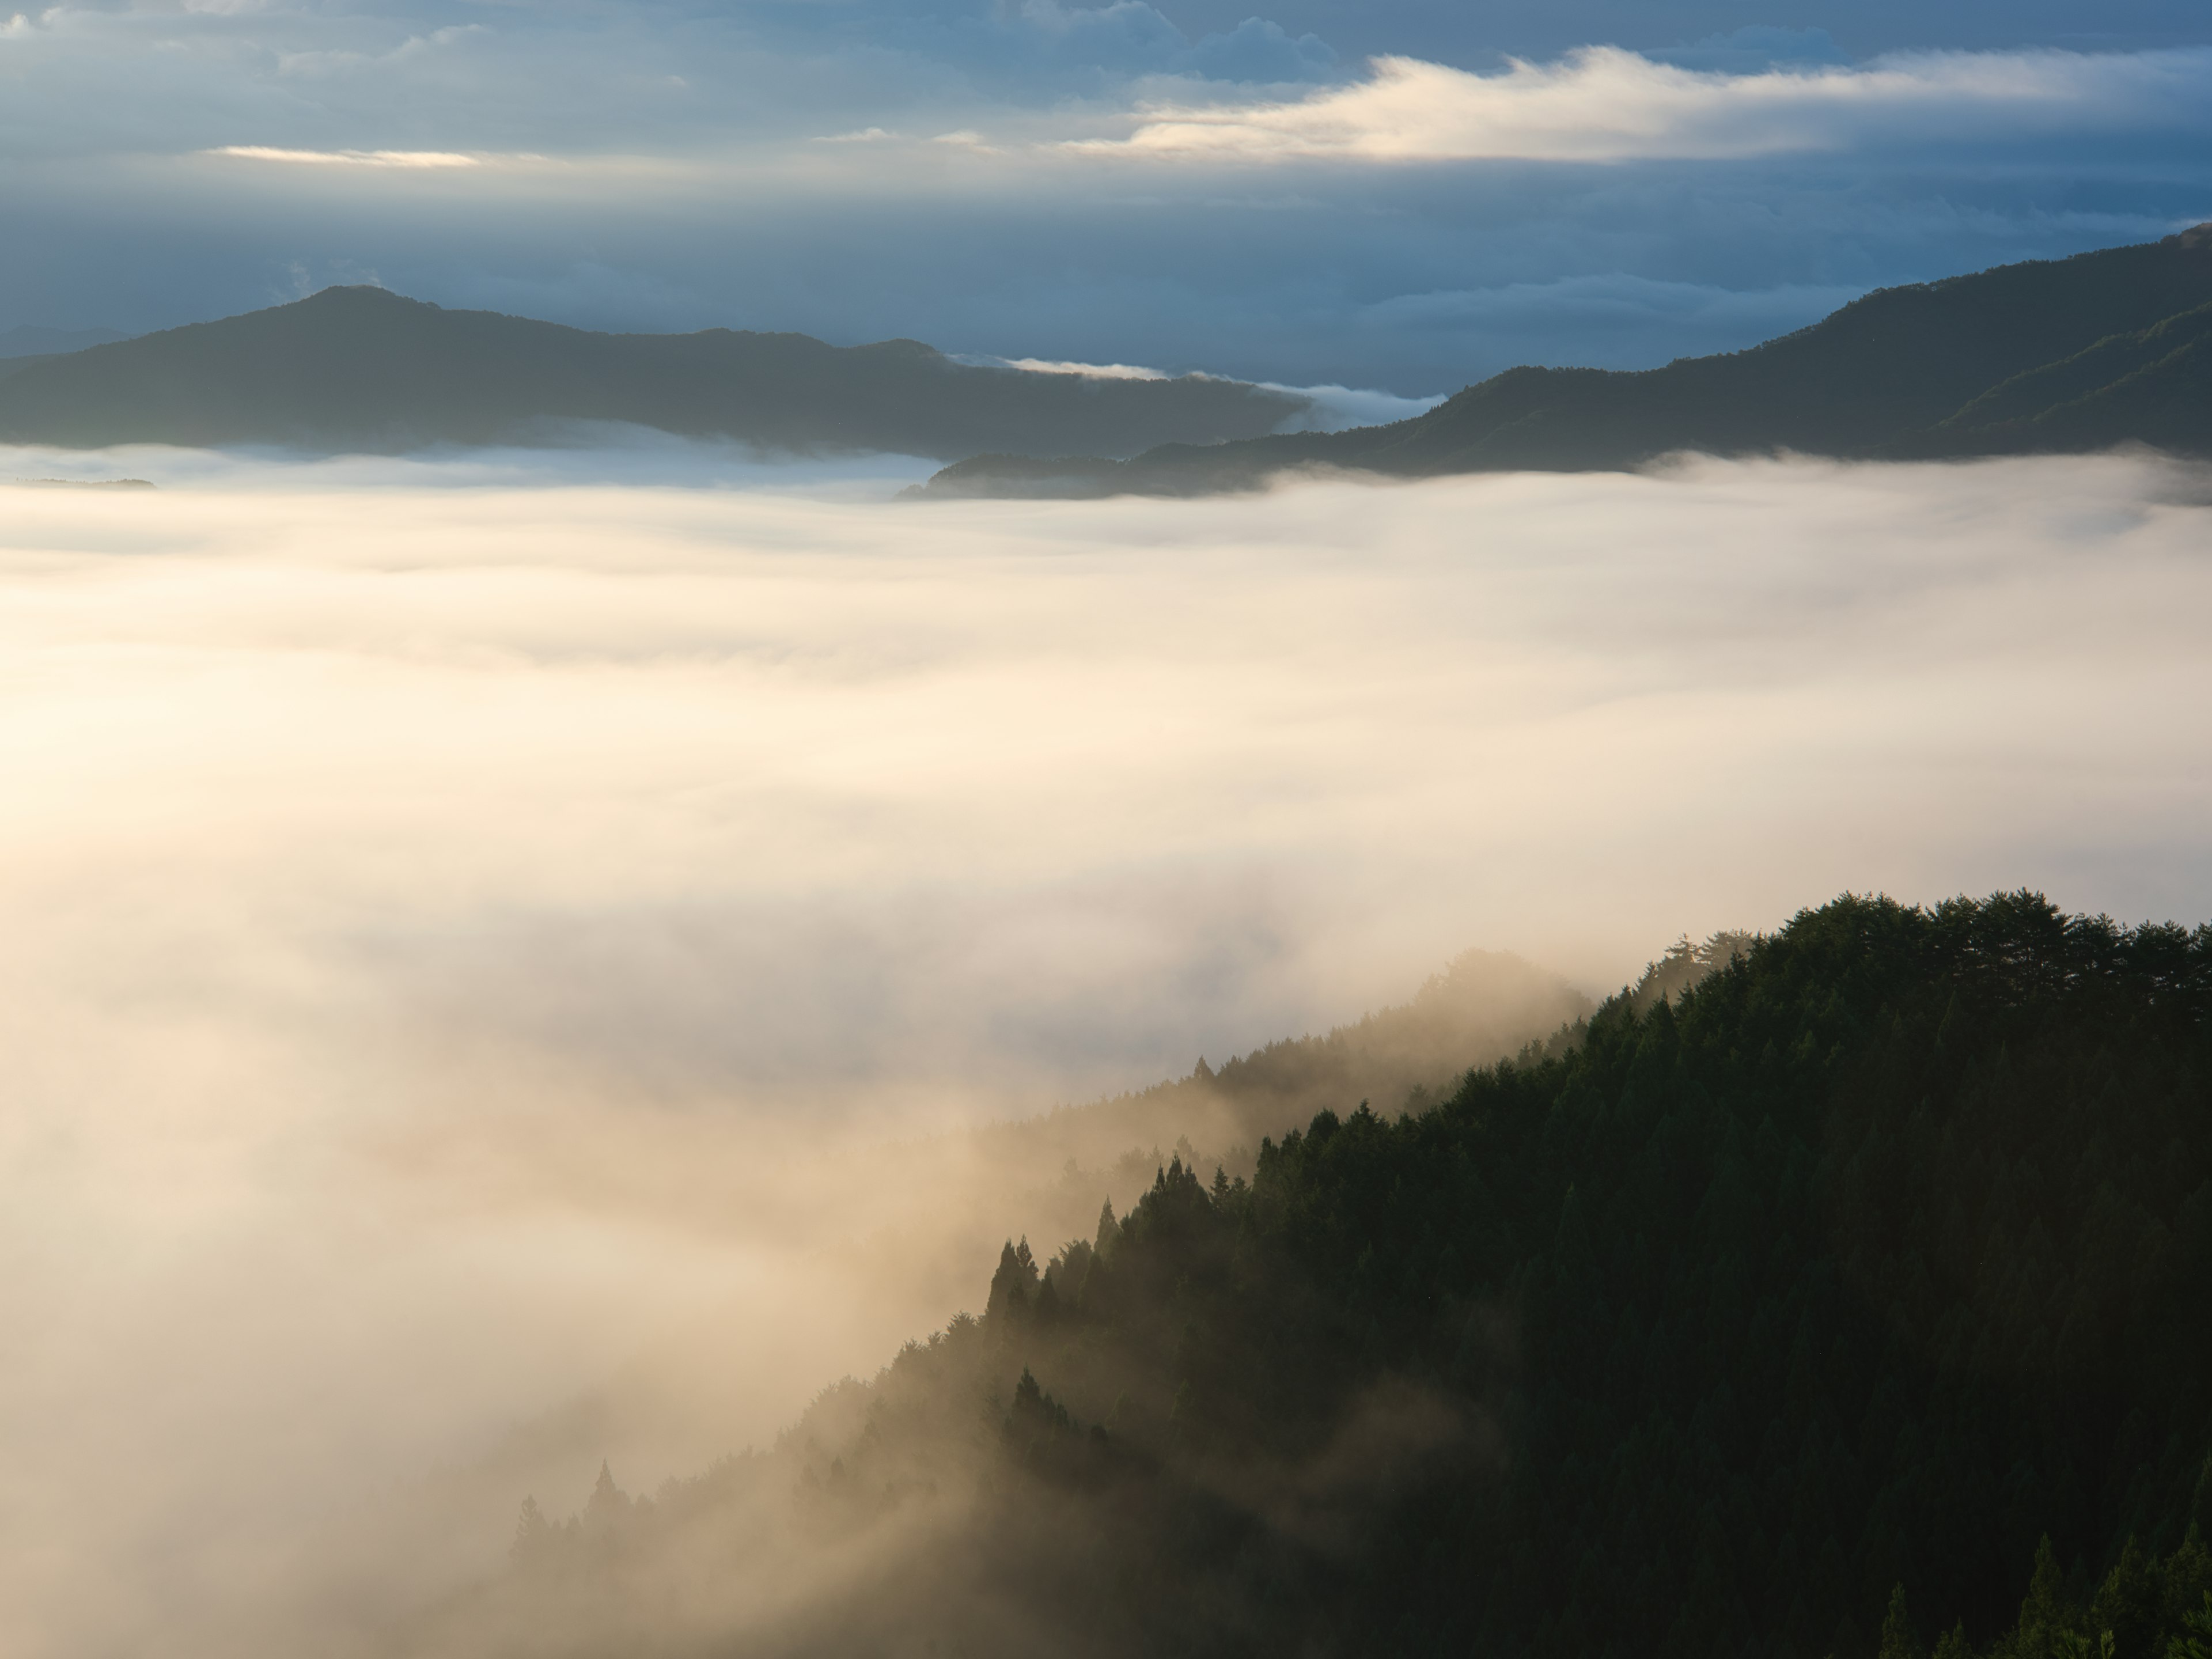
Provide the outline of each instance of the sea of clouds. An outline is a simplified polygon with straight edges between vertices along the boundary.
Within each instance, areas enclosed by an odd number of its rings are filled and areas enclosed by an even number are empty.
[[[606,1454],[635,1487],[772,1433],[817,1387],[942,1322],[959,1301],[881,1282],[847,1245],[892,1198],[891,1143],[1139,1084],[1402,997],[1462,948],[1510,948],[1605,989],[1681,933],[1774,924],[1847,888],[1922,900],[2026,884],[2124,920],[2212,916],[2212,671],[2200,634],[2212,597],[2212,488],[2201,472],[2130,457],[1904,468],[1700,461],[1639,475],[1478,477],[1389,487],[1321,483],[1207,502],[915,502],[895,499],[918,463],[775,469],[725,450],[666,447],[311,465],[164,453],[0,455],[0,477],[148,477],[159,489],[0,490],[0,1030],[9,1060],[0,1159],[0,1595],[15,1654],[258,1652],[313,1631],[321,1651],[394,1588],[487,1569],[525,1489],[568,1507]],[[651,1375],[653,1412],[593,1418],[610,1378]],[[398,1525],[439,1491],[441,1526]]]

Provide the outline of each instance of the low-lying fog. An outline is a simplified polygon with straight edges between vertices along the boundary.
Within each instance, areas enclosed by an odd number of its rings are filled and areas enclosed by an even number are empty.
[[[1681,933],[1771,925],[1847,887],[1920,899],[2024,884],[2130,920],[2212,915],[2212,514],[2199,476],[2126,458],[1917,469],[1699,464],[1650,477],[1494,477],[1386,489],[1326,483],[1203,503],[902,503],[889,498],[911,469],[818,468],[796,490],[680,488],[720,463],[568,459],[568,488],[513,457],[315,467],[127,453],[87,464],[165,481],[156,491],[0,489],[0,1616],[13,1654],[343,1652],[341,1632],[437,1579],[495,1562],[524,1492],[571,1510],[605,1455],[633,1490],[773,1432],[817,1387],[981,1303],[999,1237],[1048,1224],[942,1132],[1140,1085],[1396,1000],[1468,946],[1516,951],[1602,992]],[[19,451],[0,477],[55,470]]]

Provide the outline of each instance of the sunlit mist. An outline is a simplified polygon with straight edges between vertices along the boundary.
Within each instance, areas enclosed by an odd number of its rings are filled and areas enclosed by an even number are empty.
[[[1399,1001],[1468,948],[1510,952],[1601,994],[1680,935],[1769,927],[1845,889],[1919,900],[2033,884],[2070,908],[2197,921],[2212,908],[2211,493],[2202,473],[2127,457],[1917,468],[1701,463],[1647,476],[1487,477],[1389,488],[1323,482],[1208,502],[937,503],[893,499],[915,469],[734,472],[727,457],[670,447],[651,462],[565,459],[566,486],[518,461],[330,464],[310,470],[155,453],[83,463],[157,479],[154,490],[0,489],[0,1024],[9,1060],[0,1119],[0,1320],[17,1338],[0,1373],[0,1592],[11,1654],[283,1652],[298,1620],[374,1626],[370,1592],[489,1559],[531,1481],[587,1482],[604,1455],[641,1485],[769,1437],[818,1388],[980,1303],[1000,1237],[1061,1224],[964,1131],[1133,1088]],[[1127,1199],[1105,1142],[1069,1147],[1071,1213]],[[1566,1006],[1536,988],[1498,1031],[1548,1029]],[[1200,1152],[1229,1156],[1231,1129],[1195,1126]]]

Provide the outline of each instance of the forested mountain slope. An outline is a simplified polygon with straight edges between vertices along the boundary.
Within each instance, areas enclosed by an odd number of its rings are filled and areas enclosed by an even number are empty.
[[[1030,495],[1194,494],[1255,486],[1285,469],[1325,466],[1407,477],[1504,470],[1583,471],[1626,468],[1678,450],[1729,455],[1789,451],[1838,457],[1895,458],[2094,450],[2133,441],[2184,453],[2212,453],[2212,354],[2203,347],[2203,307],[2212,303],[2212,223],[2150,244],[2016,264],[1929,283],[1875,291],[1809,327],[1743,352],[1680,361],[1648,372],[1518,367],[1467,389],[1429,412],[1401,423],[1331,434],[1306,433],[1205,447],[1167,446],[1126,460],[975,458],[937,475],[929,493]]]
[[[409,1635],[413,1651],[459,1653],[1824,1655],[1902,1659],[1942,1631],[1942,1657],[2161,1659],[2212,1590],[2212,928],[2118,928],[2020,894],[1921,910],[1849,896],[1797,919],[1674,1000],[1615,998],[1573,1038],[1471,1075],[1449,1098],[1407,1116],[1330,1110],[1261,1151],[1249,1182],[1170,1164],[1133,1209],[1042,1261],[1010,1243],[982,1304],[866,1382],[831,1389],[782,1443],[633,1501],[606,1475],[579,1517],[560,1524],[526,1505],[513,1571]]]
[[[1018,453],[1127,453],[1166,441],[1205,442],[1270,433],[1307,410],[1305,399],[1237,382],[1209,379],[1118,380],[965,366],[910,339],[842,349],[805,336],[711,330],[688,335],[611,335],[489,313],[450,310],[368,287],[332,288],[292,304],[40,360],[0,379],[0,441],[89,447],[130,443],[279,445],[319,451],[398,452],[437,443],[471,445],[546,438],[558,422],[626,422],[684,434],[724,436],[781,451],[882,451],[951,459],[988,447]]]
[[[1595,1005],[1560,978],[1509,953],[1466,951],[1428,980],[1407,1002],[1377,1010],[1323,1033],[1277,1040],[1213,1066],[1201,1056],[1189,1075],[1133,1092],[978,1130],[973,1138],[981,1155],[997,1168],[1050,1170],[1060,1186],[1063,1165],[1073,1160],[1084,1185],[1081,1213],[1066,1218],[1087,1228],[1100,1196],[1097,1175],[1111,1172],[1110,1193],[1134,1197],[1172,1156],[1249,1176],[1262,1139],[1302,1124],[1318,1110],[1365,1098],[1390,1112],[1419,1108],[1455,1089],[1470,1069],[1516,1054],[1531,1041],[1583,1020]],[[1690,980],[1748,938],[1725,933],[1699,947],[1683,940],[1646,971],[1644,985]]]

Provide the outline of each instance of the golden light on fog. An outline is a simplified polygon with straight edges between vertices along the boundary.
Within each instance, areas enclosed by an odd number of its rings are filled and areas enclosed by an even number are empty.
[[[7,491],[0,549],[0,1019],[11,1062],[0,1140],[0,1320],[26,1339],[0,1382],[6,1582],[28,1655],[166,1630],[176,1652],[241,1650],[298,1611],[329,1545],[400,1486],[504,1453],[508,1427],[623,1377],[659,1402],[653,1434],[611,1422],[547,1455],[618,1437],[643,1481],[771,1431],[812,1389],[977,1298],[988,1265],[953,1258],[871,1286],[854,1248],[916,1166],[855,1148],[1125,1087],[1400,997],[1463,946],[1511,948],[1604,987],[1685,931],[1769,924],[1849,886],[1917,899],[2038,881],[2072,908],[2201,915],[2212,674],[2197,636],[2212,581],[2190,474],[2110,459],[1919,469],[1705,465],[1662,477],[1483,477],[1388,489],[1326,483],[1209,503],[922,505],[696,489],[351,487],[246,471],[153,493]],[[498,1541],[526,1459],[515,1453],[456,1528]],[[707,1309],[727,1337],[672,1362],[667,1337]],[[987,1235],[1040,1224],[1012,1213],[969,1218]]]

